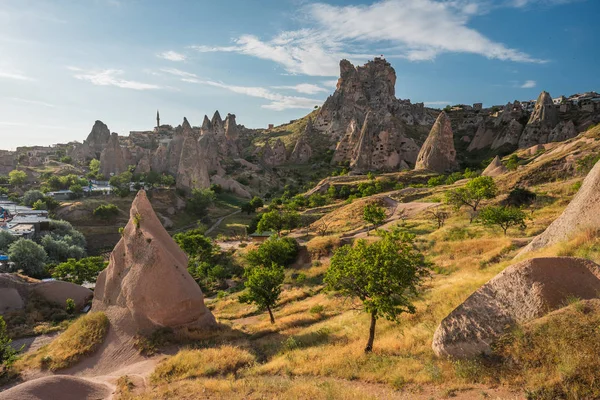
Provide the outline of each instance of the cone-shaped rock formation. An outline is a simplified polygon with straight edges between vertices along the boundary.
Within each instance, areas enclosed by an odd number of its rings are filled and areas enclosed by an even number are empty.
[[[440,113],[418,155],[415,167],[416,170],[426,169],[441,173],[457,169],[456,154],[453,138],[453,133],[450,120],[446,112]]]
[[[486,168],[481,175],[486,176],[495,177],[503,174],[507,172],[508,172],[508,170],[501,161],[498,155],[493,160]]]
[[[162,327],[208,327],[215,324],[215,319],[204,304],[202,291],[187,271],[188,260],[185,254],[174,241],[160,223],[144,191],[139,191],[132,204],[130,214],[130,219],[123,232],[123,236],[110,255],[110,263],[98,278],[95,289],[92,311],[105,311],[114,327],[134,334],[138,332],[146,333]]]

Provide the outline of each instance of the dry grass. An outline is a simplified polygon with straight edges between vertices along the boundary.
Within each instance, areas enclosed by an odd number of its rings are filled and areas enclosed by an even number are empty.
[[[366,225],[363,219],[363,210],[366,205],[371,204],[376,204],[386,208],[387,217],[389,217],[393,211],[391,208],[387,208],[385,202],[380,198],[367,197],[369,198],[358,199],[347,205],[327,214],[312,224],[310,229],[314,230],[318,228],[321,224],[325,224],[328,228],[329,232],[334,233],[338,233],[345,232],[360,228]]]
[[[255,357],[249,351],[228,345],[222,346],[223,347],[198,350],[183,350],[159,364],[151,376],[151,381],[155,384],[165,383],[201,377],[222,376],[235,373],[242,368],[247,367],[255,361]]]
[[[94,352],[102,343],[108,330],[109,322],[105,314],[100,312],[85,315],[76,320],[68,329],[52,342],[20,360],[16,364],[16,368],[21,371],[27,369],[46,369],[54,371],[70,367],[77,363],[81,358]]]
[[[339,237],[331,235],[333,236],[321,236],[315,237],[308,241],[306,245],[307,249],[310,254],[312,259],[315,260],[332,255],[333,251],[341,246],[341,241]]]

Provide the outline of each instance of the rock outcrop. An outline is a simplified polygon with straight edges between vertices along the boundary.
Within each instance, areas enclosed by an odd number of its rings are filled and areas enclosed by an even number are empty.
[[[347,60],[340,61],[340,76],[335,93],[327,99],[316,115],[312,129],[332,142],[336,149],[333,159],[338,163],[348,162],[358,170],[399,170],[402,161],[414,164],[420,147],[408,134],[422,133],[423,138],[433,120],[422,104],[411,104],[410,101],[396,99],[395,94],[396,73],[388,62],[380,58],[376,58],[363,66],[355,67]],[[307,139],[301,145],[306,149]],[[311,148],[314,155],[315,148]]]
[[[309,138],[313,133],[313,125],[312,120],[310,117],[303,133],[299,137],[290,156],[289,161],[296,164],[303,164],[308,162],[311,158],[313,153],[312,148],[309,143]]]
[[[236,181],[230,178],[226,178],[219,175],[214,175],[211,179],[212,183],[221,186],[223,190],[231,192],[240,197],[245,198],[253,198],[249,191],[247,187]]]
[[[486,168],[482,173],[482,176],[487,176],[494,177],[499,176],[507,172],[508,172],[508,170],[501,161],[498,155],[493,160]]]
[[[92,311],[104,311],[113,326],[120,330],[135,334],[139,332],[146,333],[162,327],[209,327],[215,325],[215,319],[204,304],[202,291],[187,271],[188,258],[163,227],[153,210],[144,191],[139,191],[132,204],[129,221],[124,230],[122,238],[111,253],[108,267],[99,275],[95,289]]]
[[[102,121],[96,120],[92,128],[92,129],[83,143],[75,146],[71,151],[69,155],[75,159],[84,162],[94,158],[99,159],[104,148],[108,145],[111,138],[111,134],[109,128]]]
[[[576,234],[588,228],[593,229],[597,229],[600,224],[600,162],[598,162],[588,174],[584,180],[580,189],[560,216],[550,224],[545,231],[533,239],[519,254],[520,255],[567,240]]]
[[[554,104],[552,99],[549,93],[544,91],[539,96],[536,102],[535,107],[525,128],[519,140],[519,148],[526,148],[534,145],[547,143],[549,135],[559,122],[558,110]]]
[[[443,173],[457,169],[458,165],[456,161],[456,153],[454,145],[453,133],[450,120],[445,112],[440,113],[418,155],[415,167],[415,170],[431,170],[439,173]]]
[[[109,177],[112,175],[117,175],[127,170],[127,166],[124,153],[120,145],[118,134],[113,132],[110,136],[110,139],[102,152],[100,158],[100,171],[105,177]]]
[[[0,150],[0,174],[6,175],[17,167],[17,157],[15,152],[4,150]]]
[[[586,259],[566,257],[537,258],[524,261],[507,268],[475,292],[445,318],[435,332],[432,347],[435,355],[456,358],[469,358],[490,352],[493,341],[511,327],[541,317],[550,311],[564,306],[566,300],[571,297],[586,299],[596,298],[600,290],[600,266]]]

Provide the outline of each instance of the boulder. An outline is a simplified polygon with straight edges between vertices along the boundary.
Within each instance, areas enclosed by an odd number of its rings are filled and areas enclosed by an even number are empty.
[[[565,257],[530,259],[510,266],[476,291],[446,317],[442,321],[434,334],[432,346],[435,355],[456,358],[470,358],[491,352],[491,345],[496,338],[515,325],[524,323],[546,315],[550,311],[562,307],[569,298],[593,299],[597,297],[600,290],[600,266],[586,259]]]
[[[454,146],[453,133],[450,120],[446,112],[440,113],[418,155],[415,167],[415,170],[431,170],[439,173],[443,173],[457,169],[458,165],[456,161],[456,152]]]
[[[493,160],[486,168],[482,173],[482,176],[486,176],[495,177],[503,174],[507,172],[508,172],[508,170],[501,161],[498,155],[493,159]]]
[[[567,240],[576,234],[586,229],[597,229],[600,225],[600,162],[598,162],[588,174],[584,180],[580,189],[560,216],[549,225],[544,232],[533,239],[519,254],[520,255]]]
[[[107,399],[112,398],[112,390],[108,385],[98,382],[78,377],[63,375],[56,375],[54,376],[48,376],[30,380],[8,389],[0,394],[0,400],[49,400],[53,399],[70,400],[90,400]]]
[[[203,328],[215,325],[215,319],[204,304],[202,291],[187,271],[188,260],[186,255],[179,247],[163,227],[155,213],[144,191],[139,191],[131,206],[130,219],[123,232],[123,236],[110,255],[109,266],[99,275],[95,289],[92,311],[104,311],[113,326],[119,330],[131,333],[148,333],[163,327],[194,327]]]
[[[61,281],[45,281],[34,285],[32,289],[34,293],[36,293],[49,302],[64,306],[67,299],[74,299],[77,309],[82,309],[93,296],[93,292],[89,289],[73,283]]]

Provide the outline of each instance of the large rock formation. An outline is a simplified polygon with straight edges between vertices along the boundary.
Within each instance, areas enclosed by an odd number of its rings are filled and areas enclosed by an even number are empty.
[[[536,102],[534,110],[519,140],[519,148],[526,148],[538,144],[543,144],[549,142],[548,138],[553,129],[557,126],[559,119],[558,110],[554,104],[552,99],[549,93],[544,91],[539,96]]]
[[[262,160],[266,165],[273,166],[278,166],[284,164],[287,158],[287,154],[285,146],[281,139],[277,139],[277,140],[272,148],[268,142],[266,142],[262,150]]]
[[[176,184],[177,188],[181,189],[188,193],[195,189],[209,188],[210,184],[210,179],[207,166],[204,159],[200,157],[201,151],[199,146],[199,142],[196,138],[187,120],[184,117],[184,124],[183,139],[180,157],[176,175]]]
[[[453,133],[450,120],[445,112],[440,113],[418,155],[415,167],[416,170],[428,170],[443,173],[457,169],[458,165],[456,161],[456,153],[454,145]]]
[[[249,191],[248,188],[236,181],[230,178],[225,178],[219,175],[216,175],[211,178],[212,183],[221,186],[222,189],[231,192],[240,197],[249,199],[253,197],[252,196]]]
[[[565,257],[537,258],[524,261],[509,267],[495,277],[470,296],[459,306],[444,318],[434,334],[432,347],[436,355],[457,358],[471,358],[491,351],[490,346],[496,338],[512,326],[539,318],[552,310],[564,306],[566,299],[574,297],[585,299],[597,298],[600,288],[600,266],[586,259]]]
[[[215,324],[215,319],[204,304],[202,291],[187,271],[188,258],[163,227],[154,212],[145,192],[140,190],[132,203],[129,221],[124,230],[122,238],[111,253],[108,267],[99,275],[95,289],[92,311],[104,311],[113,326],[120,330],[134,334],[138,332],[147,333],[162,327],[208,327]]]
[[[533,239],[519,254],[520,255],[567,240],[574,235],[588,228],[593,229],[597,229],[600,224],[600,162],[598,162],[587,175],[583,182],[581,187],[575,196],[560,216],[542,233]]]
[[[396,99],[395,94],[396,73],[388,62],[380,58],[374,60],[356,69],[347,59],[340,62],[340,76],[335,93],[328,98],[318,112],[313,125],[315,131],[324,135],[337,146],[334,156],[334,162],[348,162],[357,169],[368,170],[374,169],[387,170],[398,170],[403,160],[412,164],[415,162],[419,147],[409,134],[423,133],[423,137],[433,120],[422,104],[412,104],[408,101]]]
[[[69,155],[75,159],[84,162],[93,158],[99,159],[103,150],[109,143],[111,136],[109,129],[102,121],[96,120],[86,140],[81,144],[76,145],[70,152]]]
[[[101,172],[105,177],[109,177],[112,175],[117,175],[127,170],[127,165],[124,153],[120,145],[118,134],[113,132],[107,144],[101,154],[100,159],[100,164]]]
[[[309,138],[314,132],[312,118],[309,118],[305,129],[298,139],[290,156],[289,161],[296,164],[303,164],[308,162],[312,156],[313,152],[311,147],[309,143]]]
[[[508,170],[504,164],[500,160],[499,156],[496,156],[493,160],[486,168],[482,173],[482,176],[486,176],[495,177],[503,174],[507,172],[508,172]]]
[[[17,167],[17,160],[16,153],[11,151],[4,150],[0,150],[0,174],[6,175]]]

